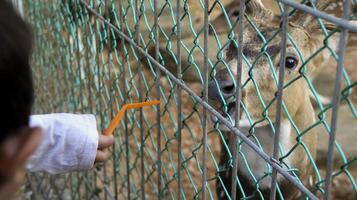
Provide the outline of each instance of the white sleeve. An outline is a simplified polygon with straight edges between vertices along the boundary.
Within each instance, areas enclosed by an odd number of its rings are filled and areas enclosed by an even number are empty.
[[[27,162],[26,167],[29,171],[35,172],[44,171],[52,174],[63,173],[75,170],[86,170],[91,168],[94,164],[98,145],[99,137],[97,130],[96,121],[95,117],[93,115],[79,114],[73,114],[55,113],[57,114],[33,115],[30,118],[30,127],[39,127],[43,129],[43,140],[38,149],[30,157]]]

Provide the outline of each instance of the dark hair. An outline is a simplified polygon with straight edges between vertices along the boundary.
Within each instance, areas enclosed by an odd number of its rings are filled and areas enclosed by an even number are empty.
[[[33,87],[29,58],[31,52],[32,42],[32,34],[30,28],[15,11],[11,4],[7,3],[6,1],[0,0],[0,143],[14,131],[23,126],[28,126],[29,117],[34,96]]]

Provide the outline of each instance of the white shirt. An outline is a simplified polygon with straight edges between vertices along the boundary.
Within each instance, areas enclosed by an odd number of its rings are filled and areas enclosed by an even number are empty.
[[[29,158],[26,165],[27,170],[34,172],[46,172],[54,174],[69,172],[75,170],[86,170],[93,167],[98,146],[99,136],[97,130],[96,120],[93,115],[81,114],[73,114],[55,113],[57,114],[33,115],[30,118],[30,127],[40,127],[43,131],[43,141],[34,153]]]

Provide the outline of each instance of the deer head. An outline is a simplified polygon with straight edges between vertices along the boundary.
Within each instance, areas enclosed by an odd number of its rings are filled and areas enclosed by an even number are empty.
[[[288,28],[288,32],[291,37],[287,42],[286,53],[286,61],[285,66],[279,66],[281,48],[280,17],[275,15],[269,10],[264,7],[260,0],[252,0],[247,3],[247,9],[245,19],[244,31],[242,47],[243,47],[243,53],[246,58],[242,63],[242,100],[253,121],[259,121],[268,110],[268,117],[275,122],[275,102],[266,110],[268,104],[274,99],[277,88],[277,84],[273,77],[274,72],[278,73],[278,67],[285,67],[285,84],[295,79],[298,79],[284,89],[284,93],[283,100],[291,116],[295,116],[299,112],[311,106],[309,99],[309,89],[306,78],[311,78],[314,74],[321,66],[322,61],[327,58],[330,54],[326,47],[321,53],[316,55],[310,60],[311,55],[324,46],[324,42],[325,36],[317,20],[313,17],[297,10],[289,19]],[[226,110],[225,114],[233,118],[236,104],[234,101],[229,101],[235,94],[235,87],[234,78],[236,73],[237,63],[236,57],[238,48],[233,41],[226,50],[226,63],[229,69],[223,69],[217,72],[214,78],[209,84],[209,99],[228,104],[229,105],[221,110]],[[335,34],[325,41],[332,49],[336,49],[339,34]],[[318,1],[317,8],[323,11],[331,1]],[[324,24],[327,30],[331,30],[336,27],[326,22]],[[309,113],[311,121],[313,118],[313,111]],[[250,22],[256,26],[254,28]],[[311,60],[307,63],[303,61]]]

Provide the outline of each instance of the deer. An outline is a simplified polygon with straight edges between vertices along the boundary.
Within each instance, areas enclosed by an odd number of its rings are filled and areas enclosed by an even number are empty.
[[[211,36],[213,33],[213,26],[215,33],[220,35],[229,33],[230,29],[226,19],[226,15],[222,14],[213,20],[209,29]],[[232,25],[236,21],[239,15],[239,7],[240,1],[233,1],[228,4],[225,7],[229,21]],[[330,4],[323,10],[327,13],[334,16],[341,17],[342,13],[342,1],[335,0],[335,1],[330,2]],[[279,13],[277,4],[275,0],[264,0],[264,6],[269,8],[274,13]],[[319,101],[322,105],[327,105],[331,103],[331,99],[328,97],[317,93]],[[311,77],[312,81],[318,79],[322,68],[320,70],[316,70],[314,74]],[[317,99],[313,93],[310,93],[310,97],[317,106]],[[350,41],[355,40],[355,36],[349,38]],[[351,6],[351,12],[354,8],[354,6]],[[323,59],[327,62],[329,62],[328,59]],[[324,64],[320,65],[324,67]],[[306,4],[309,5],[309,3]]]
[[[307,77],[313,77],[323,66],[323,61],[331,55],[326,48],[311,59],[303,70],[304,62],[320,48],[324,46],[325,37],[316,19],[312,16],[301,11],[297,11],[288,18],[287,30],[294,42],[293,44],[288,38],[286,49],[285,66],[279,66],[281,47],[281,34],[275,34],[281,27],[281,17],[274,14],[262,4],[261,0],[251,0],[246,2],[246,11],[244,19],[243,40],[241,46],[246,59],[242,61],[241,70],[241,102],[235,102],[236,86],[234,78],[237,74],[237,46],[231,41],[226,50],[225,61],[228,67],[218,70],[208,85],[208,97],[211,103],[220,113],[234,124],[237,110],[240,105],[239,122],[239,127],[254,143],[259,144],[264,152],[271,156],[273,151],[274,135],[271,122],[276,122],[276,100],[266,109],[267,105],[275,98],[277,90],[277,84],[273,76],[273,68],[278,76],[279,67],[285,67],[284,80],[284,85],[291,82],[283,91],[282,100],[288,112],[281,111],[280,138],[280,147],[279,160],[285,166],[296,169],[295,174],[305,186],[312,187],[314,180],[312,166],[316,157],[317,145],[317,134],[314,127],[298,139],[302,140],[293,151],[286,155],[296,145],[299,133],[305,130],[315,123],[315,115],[311,99],[311,93],[307,81]],[[271,170],[263,159],[244,143],[239,143],[238,164],[237,174],[242,189],[237,187],[236,198],[250,197],[254,199],[269,198],[271,186],[271,176],[267,175]],[[231,191],[232,167],[230,166],[216,174],[222,180],[217,182],[217,195],[219,199],[229,199]],[[224,134],[224,139],[221,143],[220,166],[224,166],[229,161],[230,156],[223,146],[223,141],[228,144],[229,151],[233,152],[235,135],[228,128],[213,117],[214,122],[218,123],[218,127]],[[284,199],[296,199],[302,194],[288,181],[278,174],[277,182]],[[252,21],[267,41],[270,41],[265,49],[266,54],[256,59],[262,51],[263,43],[262,39],[248,22],[248,18]],[[339,34],[336,33],[327,40],[330,48],[337,49]],[[317,1],[316,6],[320,11],[324,11],[332,1]],[[326,30],[331,31],[337,27],[323,20]],[[251,68],[249,64],[255,63]],[[309,156],[305,150],[310,151]]]

